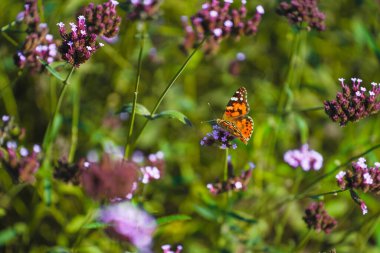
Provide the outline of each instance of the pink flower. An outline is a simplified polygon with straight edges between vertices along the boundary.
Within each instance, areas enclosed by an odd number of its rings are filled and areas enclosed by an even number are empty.
[[[138,248],[139,252],[150,252],[150,248],[152,241],[152,237],[154,232],[156,228],[156,222],[154,218],[144,211],[139,208],[128,202],[118,202],[120,203],[113,204],[101,210],[99,217],[100,221],[108,224],[111,226],[106,230],[111,236],[115,236],[121,240],[125,240],[131,243]]]
[[[309,148],[308,144],[304,144],[299,150],[290,150],[284,153],[284,161],[294,168],[300,167],[305,171],[314,170],[320,170],[323,164],[323,159],[322,155],[315,151],[310,149]]]

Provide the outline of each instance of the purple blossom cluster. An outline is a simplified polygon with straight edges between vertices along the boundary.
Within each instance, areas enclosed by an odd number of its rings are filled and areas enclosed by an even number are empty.
[[[33,73],[37,72],[41,72],[45,69],[44,65],[39,61],[42,60],[50,64],[60,58],[59,54],[58,54],[56,41],[54,40],[53,35],[49,33],[49,29],[46,23],[40,23],[40,19],[38,13],[36,0],[31,1],[27,0],[25,2],[25,9],[19,17],[24,23],[28,25],[27,36],[20,50],[18,50],[14,56],[14,61],[17,67],[21,69],[27,68]]]
[[[251,17],[247,17],[246,0],[241,1],[241,5],[240,8],[236,8],[233,4],[233,0],[224,1],[216,0],[211,0],[201,6],[203,8],[190,18],[190,24],[188,17],[184,16],[182,17],[182,21],[185,32],[185,39],[181,47],[186,52],[187,52],[196,47],[205,37],[207,38],[204,49],[206,53],[211,53],[216,52],[220,43],[224,38],[231,37],[238,39],[242,36],[254,35],[258,30],[258,25],[260,24],[262,15],[264,14],[264,10],[262,6],[257,6],[255,14]]]
[[[138,179],[138,167],[136,163],[122,159],[113,158],[109,155],[105,154],[99,163],[84,161],[80,164],[80,180],[83,187],[88,195],[95,199],[104,200],[121,199],[125,199],[127,195],[133,191],[134,184]]]
[[[142,153],[143,152],[135,152],[132,158],[132,162],[133,161],[140,165],[140,170],[142,175],[140,179],[140,180],[143,184],[147,184],[152,181],[160,179],[163,175],[164,170],[165,166],[164,154],[161,150],[156,153],[149,154],[146,158]]]
[[[290,150],[286,151],[284,155],[284,161],[289,165],[294,168],[300,167],[305,171],[316,170],[320,170],[323,164],[323,158],[321,154],[315,151],[310,149],[308,144],[304,144],[300,149]]]
[[[82,15],[78,17],[77,23],[70,23],[71,31],[72,32],[68,33],[66,31],[65,25],[61,22],[58,23],[59,29],[60,34],[62,38],[62,43],[58,50],[62,54],[62,58],[68,62],[68,63],[77,68],[83,63],[87,61],[95,52],[99,48],[105,44],[96,42],[97,36],[95,33],[92,33],[87,30],[85,17]]]
[[[305,215],[303,219],[306,223],[309,229],[313,229],[317,231],[318,232],[322,231],[327,234],[328,234],[337,226],[337,222],[335,219],[328,215],[327,211],[325,210],[324,205],[322,202],[312,202],[305,211]]]
[[[116,7],[120,2],[113,0],[108,1],[102,4],[96,5],[94,3],[90,3],[87,7],[85,7],[81,14],[85,17],[87,29],[88,32],[107,38],[112,38],[118,35],[120,23],[121,23],[121,17],[117,16]]]
[[[183,249],[182,245],[177,245],[176,249],[175,250],[173,249],[172,251],[172,246],[168,244],[164,245],[162,245],[161,248],[163,251],[163,253],[181,253]]]
[[[317,4],[317,0],[292,0],[290,1],[284,1],[279,4],[277,11],[279,15],[285,16],[288,20],[290,24],[295,25],[300,29],[304,28],[305,25],[307,30],[316,29],[314,30],[322,31],[326,29],[324,22],[325,18],[325,14],[319,10]]]
[[[372,89],[367,90],[367,88],[361,86],[362,80],[357,78],[351,78],[352,83],[351,87],[345,83],[343,78],[338,79],[341,83],[342,88],[342,92],[338,92],[336,96],[336,100],[328,101],[324,101],[324,105],[326,114],[335,122],[339,122],[340,126],[345,126],[349,121],[354,122],[376,113],[380,110],[380,101],[378,101],[378,97],[380,93],[380,84],[373,82],[371,83]]]
[[[340,171],[336,176],[337,183],[340,188],[344,190],[347,189],[351,189],[360,190],[364,192],[372,192],[376,194],[380,194],[380,163],[378,162],[375,163],[374,167],[369,167],[367,166],[365,158],[359,158],[357,162],[352,162],[352,169],[344,171]]]
[[[148,20],[153,18],[156,16],[159,9],[159,4],[163,1],[161,0],[127,0],[121,7],[127,11],[127,19],[131,21],[142,20]]]
[[[117,238],[120,240],[126,241],[134,245],[138,250],[138,252],[151,252],[150,250],[152,242],[152,237],[157,225],[155,219],[143,210],[128,202],[124,201],[113,204],[102,209],[99,213],[99,220],[104,223],[108,224],[109,226],[106,230],[109,235]]]
[[[9,174],[15,182],[31,183],[35,183],[35,174],[40,166],[41,156],[40,158],[41,149],[39,145],[34,145],[31,151],[17,143],[21,141],[24,135],[24,131],[19,128],[14,122],[13,118],[6,116],[2,116],[0,131],[0,166],[4,168]]]
[[[251,178],[254,167],[255,167],[253,163],[249,163],[249,169],[242,172],[240,176],[235,176],[234,173],[234,169],[231,160],[229,156],[228,163],[228,176],[227,180],[223,181],[218,181],[214,183],[210,183],[206,185],[211,194],[217,195],[226,192],[233,191],[237,192],[246,190],[249,182]]]
[[[238,148],[236,144],[231,142],[236,138],[236,137],[232,135],[227,131],[217,125],[213,125],[213,129],[211,133],[207,133],[207,135],[206,136],[202,138],[201,143],[200,141],[201,146],[211,146],[215,144],[216,145],[220,147],[218,148],[225,149],[230,148],[232,147],[234,149]]]

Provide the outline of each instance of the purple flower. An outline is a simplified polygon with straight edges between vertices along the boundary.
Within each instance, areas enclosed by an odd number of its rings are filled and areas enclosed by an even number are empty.
[[[142,20],[148,20],[153,18],[156,16],[159,9],[159,6],[162,1],[163,0],[126,0],[126,2],[121,7],[127,11],[127,19],[131,21]]]
[[[161,248],[163,251],[163,253],[178,253],[182,252],[183,248],[182,245],[177,245],[176,250],[172,250],[172,246],[168,244],[164,245],[162,245]]]
[[[121,17],[117,16],[116,7],[119,3],[114,0],[109,1],[102,4],[98,5],[91,3],[84,9],[82,13],[85,18],[87,28],[88,32],[107,38],[112,38],[117,36],[119,31],[119,27],[121,22]]]
[[[62,58],[73,66],[77,68],[83,63],[89,59],[95,52],[98,48],[102,46],[101,44],[96,42],[97,35],[88,31],[86,25],[85,16],[79,16],[76,24],[70,23],[71,28],[71,32],[67,34],[65,26],[62,22],[58,22],[59,31],[62,38],[62,44],[59,48],[59,52],[62,54]]]
[[[368,213],[368,209],[365,203],[363,202],[365,201],[361,201],[361,202],[360,206],[362,210],[362,214],[365,215]]]
[[[237,192],[246,190],[252,175],[252,172],[255,166],[253,163],[249,163],[249,169],[242,172],[240,176],[235,176],[234,173],[234,169],[229,156],[228,163],[228,179],[224,181],[217,181],[214,183],[210,183],[206,185],[211,194],[217,195],[226,192],[233,191]]]
[[[291,0],[290,3],[285,1],[281,2],[279,6],[277,11],[279,15],[285,16],[291,24],[296,25],[301,30],[305,25],[307,30],[315,29],[322,32],[326,28],[324,22],[325,18],[325,14],[319,11],[317,4],[317,0]]]
[[[326,114],[335,122],[339,122],[340,126],[345,126],[349,122],[355,122],[368,116],[377,113],[380,109],[380,103],[378,100],[378,96],[380,93],[380,85],[374,82],[371,83],[372,89],[368,91],[361,85],[362,80],[355,78],[351,78],[352,82],[352,86],[349,86],[345,83],[343,78],[338,79],[341,83],[342,88],[342,92],[338,92],[336,96],[336,100],[324,101],[324,105]]]
[[[127,241],[134,245],[140,252],[150,252],[151,243],[153,234],[156,228],[156,223],[154,218],[144,211],[136,207],[132,204],[128,202],[124,201],[106,207],[101,210],[99,216],[99,220],[111,226],[106,229],[109,235],[113,236],[121,240]]]
[[[308,227],[308,228],[316,230],[318,232],[323,231],[327,234],[328,234],[337,226],[337,222],[335,219],[328,215],[327,211],[325,210],[324,205],[322,202],[314,202],[309,205],[309,206],[305,211],[305,215],[303,218],[306,223]]]
[[[140,166],[140,170],[142,174],[142,176],[139,180],[144,184],[146,184],[154,180],[158,180],[159,179],[163,176],[165,165],[164,154],[161,150],[156,153],[149,154],[146,158],[144,155],[141,151],[138,151],[133,154],[132,159],[132,160]]]
[[[215,144],[215,145],[220,146],[218,147],[222,149],[231,148],[236,149],[237,145],[231,142],[236,138],[236,137],[232,135],[227,131],[217,125],[213,125],[213,130],[210,134],[208,132],[206,136],[202,138],[201,143],[200,141],[201,146],[211,146]]]
[[[211,0],[202,5],[202,9],[197,12],[190,20],[185,16],[181,18],[186,35],[183,43],[181,47],[183,51],[187,52],[198,45],[206,36],[207,38],[204,49],[206,53],[212,53],[217,51],[219,44],[224,38],[231,37],[237,39],[243,36],[253,35],[257,32],[259,23],[261,22],[261,18],[265,11],[261,5],[256,8],[256,13],[251,17],[247,18],[247,12],[245,0],[241,2],[240,8],[236,8],[230,1]]]
[[[309,149],[309,145],[308,144],[304,144],[299,150],[290,150],[284,153],[284,161],[292,167],[294,168],[301,167],[304,171],[315,170],[320,170],[323,164],[323,158],[321,154],[313,150]]]
[[[364,192],[373,192],[376,194],[380,194],[380,169],[376,165],[376,163],[374,167],[368,167],[364,158],[359,158],[357,162],[352,162],[352,169],[346,171],[342,171],[336,176],[338,185],[342,190],[348,189],[352,189],[361,190]]]

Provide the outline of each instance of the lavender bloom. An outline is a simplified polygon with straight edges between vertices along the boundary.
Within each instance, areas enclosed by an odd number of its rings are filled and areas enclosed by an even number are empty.
[[[320,170],[323,164],[323,159],[322,155],[315,151],[310,149],[308,144],[304,144],[299,150],[290,150],[284,153],[284,161],[292,167],[294,168],[301,167],[304,171],[315,170]]]
[[[313,228],[317,232],[323,231],[327,234],[328,234],[337,226],[337,222],[335,219],[328,215],[327,211],[324,208],[324,204],[321,202],[314,202],[309,205],[309,206],[305,211],[305,215],[303,218],[307,225],[309,229]]]
[[[57,46],[54,40],[52,35],[48,33],[49,31],[47,25],[44,23],[40,23],[36,29],[36,31],[28,35],[25,40],[21,49],[14,55],[14,59],[15,63],[20,69],[27,68],[33,73],[36,72],[42,72],[45,68],[43,64],[38,60],[41,59],[49,64],[53,62],[58,60],[60,57],[57,50]]]
[[[164,245],[162,245],[161,248],[163,251],[163,253],[181,253],[183,249],[182,245],[179,245],[177,246],[175,252],[173,249],[172,251],[172,246],[168,244]]]
[[[231,148],[236,149],[237,145],[231,142],[236,138],[236,137],[232,135],[227,131],[217,125],[213,125],[213,130],[210,134],[208,132],[206,136],[202,138],[201,143],[200,141],[201,146],[211,146],[215,144],[220,148],[222,149]]]
[[[185,39],[181,47],[186,52],[194,48],[206,37],[205,50],[206,53],[212,53],[217,51],[219,44],[224,38],[231,37],[237,39],[243,36],[253,35],[256,34],[261,18],[264,13],[264,10],[262,6],[258,6],[253,17],[247,18],[246,1],[241,1],[241,5],[240,8],[236,8],[232,5],[232,1],[226,1],[212,0],[203,4],[201,10],[191,17],[189,25],[188,17],[182,17],[183,26],[186,34]]]
[[[226,192],[233,191],[237,192],[246,190],[249,182],[252,175],[252,172],[254,168],[254,164],[252,163],[249,164],[249,169],[242,172],[240,176],[235,176],[234,173],[234,169],[229,156],[228,163],[228,179],[225,181],[218,181],[214,183],[211,183],[207,184],[207,187],[212,194],[217,195]]]
[[[38,26],[40,22],[40,18],[38,12],[37,3],[38,5],[38,0],[25,0],[24,8],[24,12],[23,10],[22,14],[19,14],[19,20],[20,20],[22,16],[22,21],[27,25],[28,25],[27,33],[34,33],[37,29]]]
[[[62,54],[62,58],[72,65],[77,68],[91,57],[99,47],[104,46],[102,43],[97,43],[96,41],[97,35],[88,31],[86,25],[85,16],[79,16],[76,24],[70,23],[71,28],[71,32],[67,34],[66,30],[65,25],[61,22],[57,24],[59,27],[59,31],[62,38],[62,44],[59,48],[59,52]]]
[[[295,25],[301,30],[305,24],[307,30],[315,29],[322,32],[326,28],[324,22],[325,18],[325,14],[319,11],[317,4],[317,0],[291,0],[290,3],[285,1],[281,2],[277,10],[278,14],[284,16],[288,19],[289,23]]]
[[[156,153],[149,154],[146,158],[143,153],[139,151],[138,151],[133,154],[132,159],[132,160],[140,166],[140,170],[142,174],[142,176],[139,180],[144,184],[146,184],[154,180],[156,180],[160,179],[163,175],[165,166],[164,154],[161,150]]]
[[[115,0],[111,0],[107,2],[100,5],[96,5],[91,3],[86,7],[82,13],[85,18],[88,32],[107,38],[112,38],[117,36],[119,31],[119,27],[121,22],[121,17],[117,16],[116,7],[119,3]]]
[[[152,241],[152,237],[154,232],[156,228],[156,223],[154,218],[144,211],[136,207],[128,202],[120,202],[106,207],[101,210],[99,216],[99,220],[110,225],[107,229],[108,234],[122,240],[127,241],[134,245],[140,252],[150,252],[150,248]]]
[[[380,93],[380,85],[374,82],[371,83],[372,89],[367,92],[366,88],[361,86],[362,79],[351,78],[352,82],[352,86],[350,87],[345,83],[343,78],[338,79],[341,83],[342,88],[342,92],[338,92],[336,96],[336,100],[328,101],[324,101],[325,111],[328,116],[335,122],[339,122],[340,126],[345,126],[349,121],[354,122],[376,113],[380,110],[380,101],[378,101],[378,96]]]
[[[101,163],[91,163],[86,161],[82,162],[80,166],[81,170],[80,175],[80,180],[87,194],[95,199],[109,199],[107,200],[118,198],[122,199],[124,198],[133,191],[134,182],[136,182],[138,177],[137,178],[138,166],[133,162],[120,159],[111,159],[109,155],[105,154],[100,162]]]
[[[349,189],[353,189],[360,190],[364,192],[372,192],[376,194],[380,194],[380,172],[379,168],[375,165],[374,167],[368,167],[364,158],[359,158],[358,162],[353,162],[351,170],[342,171],[338,173],[336,177],[338,185],[342,190]]]
[[[127,11],[127,19],[131,21],[142,20],[148,20],[153,18],[156,16],[159,9],[159,4],[163,1],[161,0],[126,0],[126,2],[120,7]]]

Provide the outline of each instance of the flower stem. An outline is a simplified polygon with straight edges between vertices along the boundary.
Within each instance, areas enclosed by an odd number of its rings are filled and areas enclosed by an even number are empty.
[[[317,198],[328,195],[335,195],[335,194],[349,190],[350,189],[339,189],[341,190],[337,190],[323,193],[314,195],[308,195],[302,197],[304,198]]]
[[[73,87],[73,108],[72,115],[71,136],[71,142],[69,154],[68,158],[68,162],[71,163],[73,162],[77,145],[78,139],[78,126],[79,122],[80,106],[80,83],[76,83]]]
[[[132,109],[130,122],[128,135],[127,138],[126,146],[125,148],[124,159],[128,159],[130,155],[131,149],[131,142],[134,126],[135,118],[138,93],[140,81],[142,64],[142,57],[144,48],[145,36],[145,31],[144,33],[145,28],[143,23],[141,24],[140,43],[140,49],[138,59],[138,65],[137,74],[136,78],[134,95]]]
[[[228,164],[229,148],[226,148],[225,151],[224,167],[224,181],[227,181],[228,179],[229,173],[228,168]]]
[[[175,82],[182,73],[188,64],[189,62],[198,50],[199,49],[200,49],[207,38],[206,36],[200,43],[187,58],[183,64],[176,73],[160,96],[153,110],[151,111],[150,118],[152,118],[156,112],[161,103],[171,87],[172,87]],[[148,119],[147,119],[141,128],[139,132],[136,137],[136,138],[132,146],[134,147],[145,128],[150,120]]]

